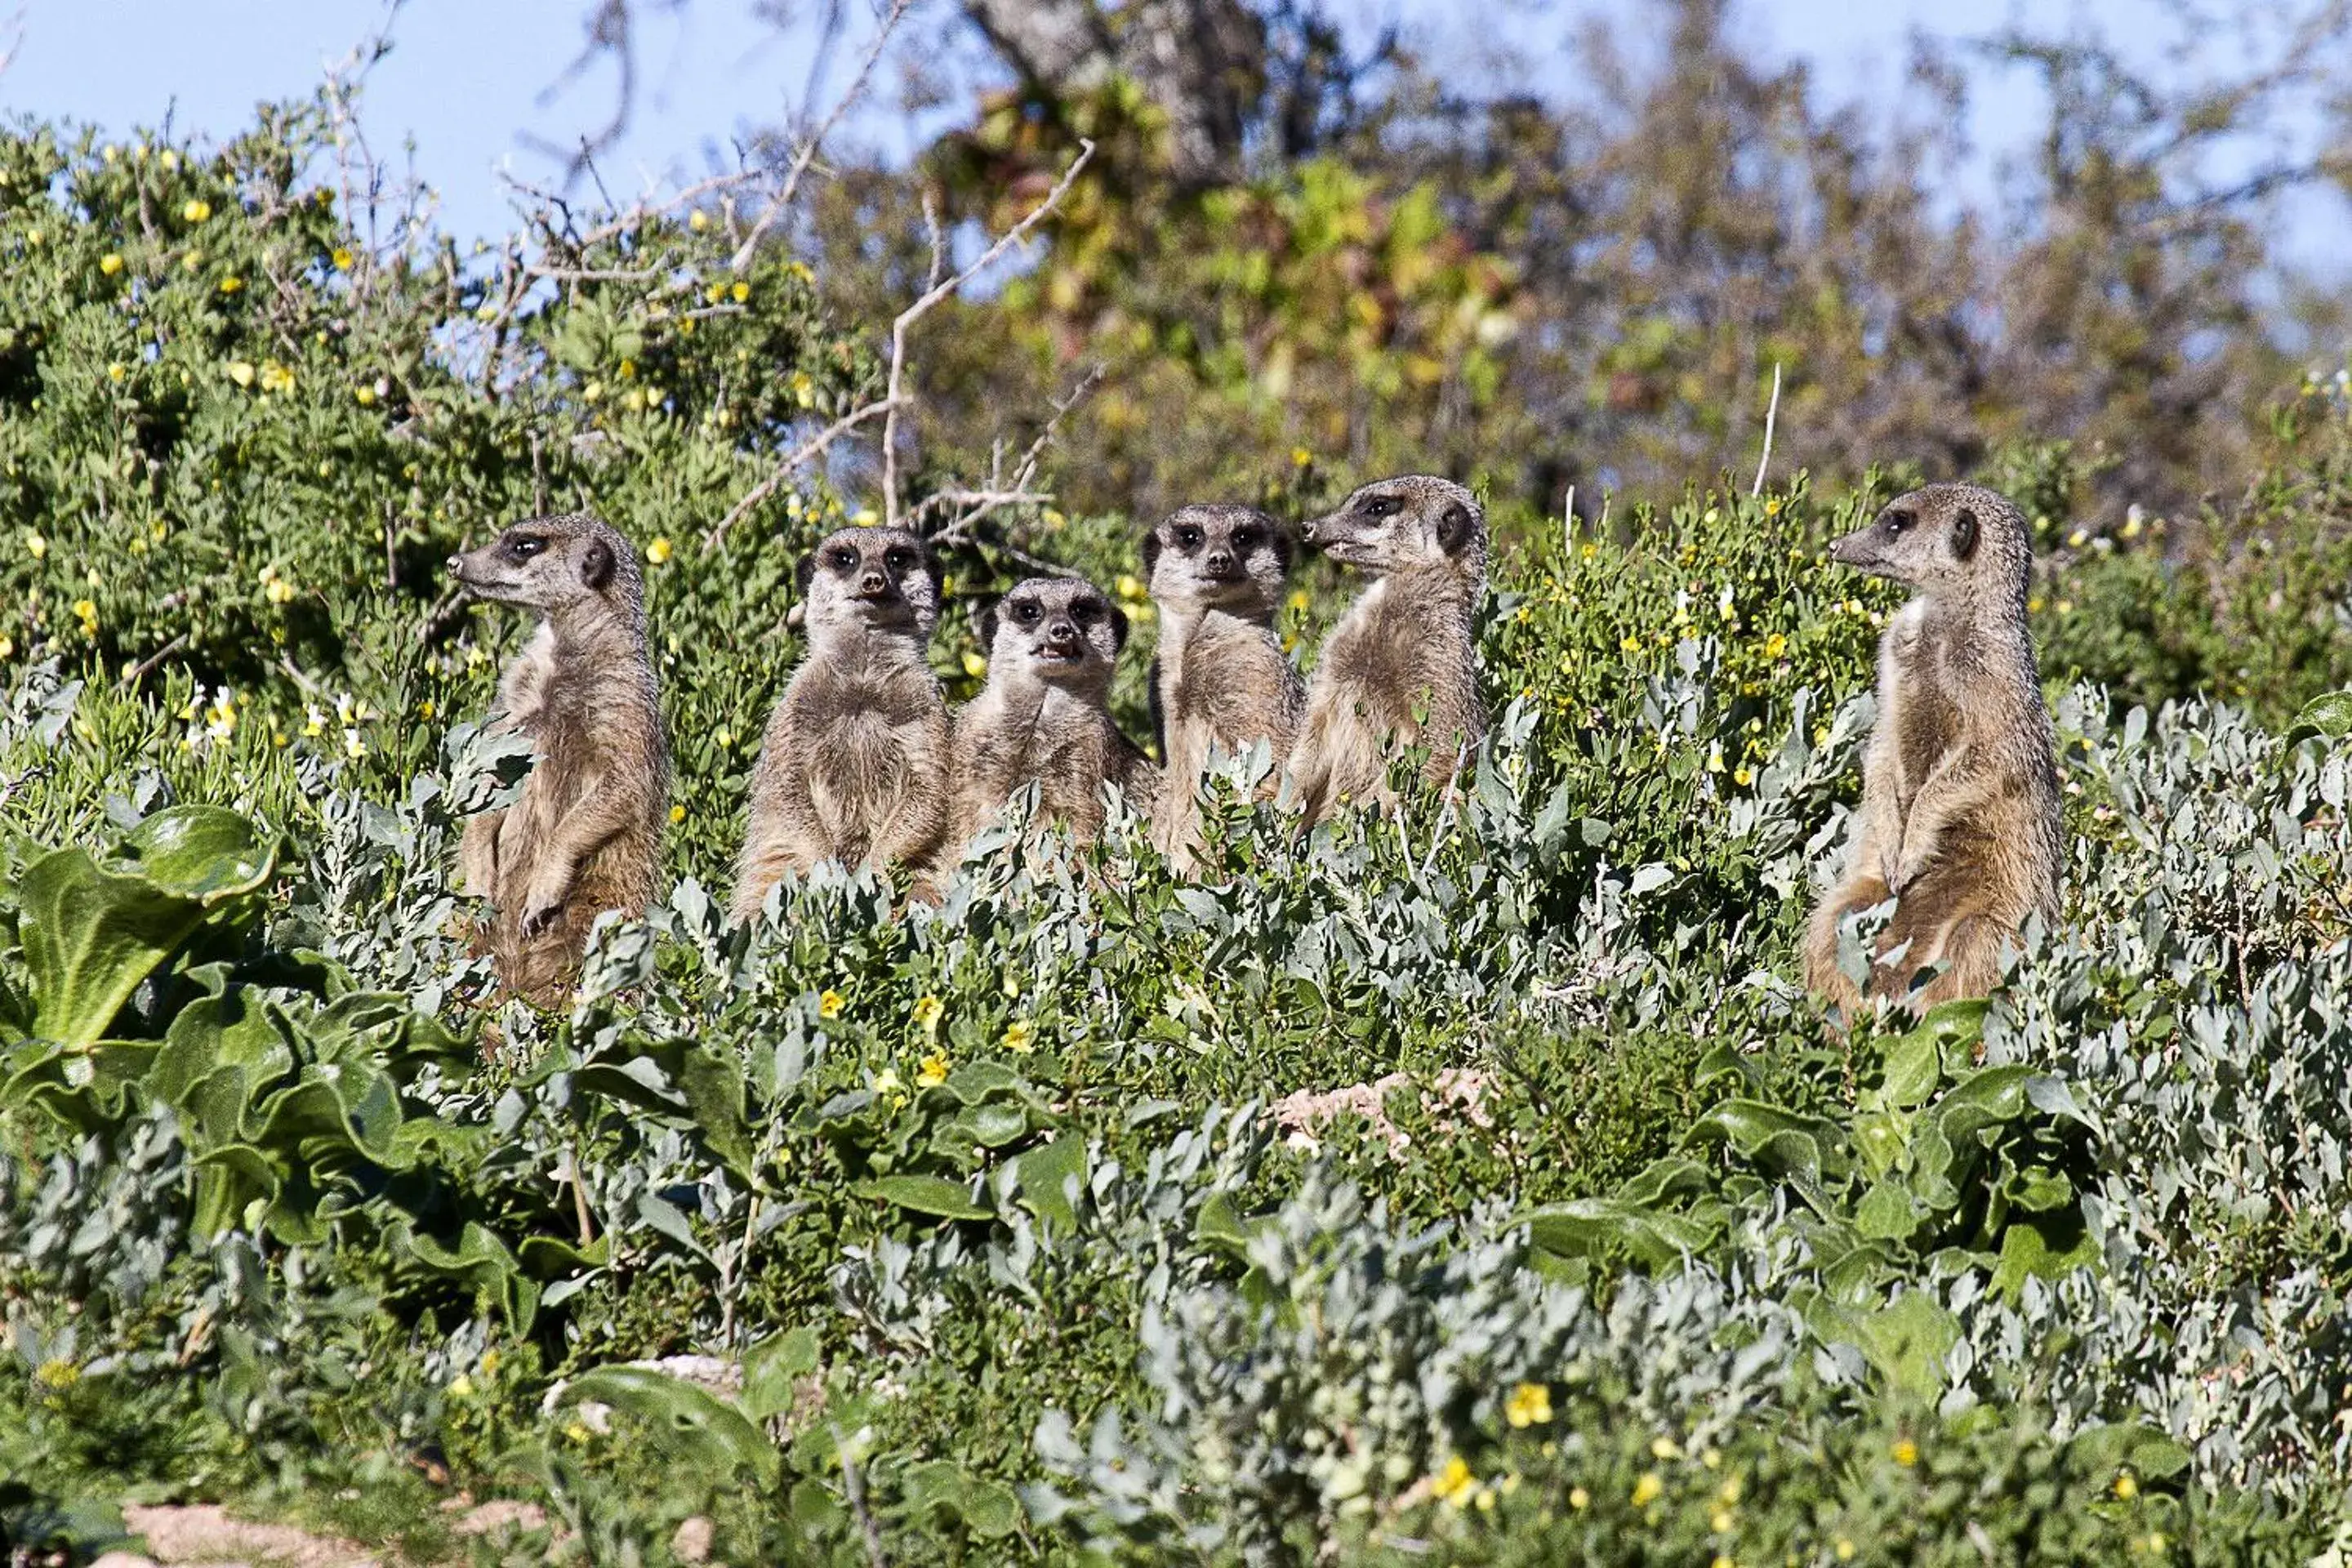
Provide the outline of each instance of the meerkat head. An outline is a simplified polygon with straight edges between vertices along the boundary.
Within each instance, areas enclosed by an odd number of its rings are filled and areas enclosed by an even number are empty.
[[[635,551],[620,532],[584,512],[530,518],[510,525],[488,545],[447,558],[449,570],[467,593],[483,600],[527,606],[551,615],[596,605],[633,613],[643,605],[643,578]]]
[[[1192,504],[1180,509],[1160,522],[1143,540],[1142,553],[1151,598],[1161,603],[1269,617],[1278,609],[1292,552],[1289,536],[1271,517],[1252,508],[1229,504]]]
[[[1431,475],[1407,475],[1366,484],[1351,493],[1338,510],[1307,525],[1305,540],[1336,560],[1378,574],[1448,565],[1473,581],[1484,581],[1487,533],[1482,507],[1464,486]]]
[[[837,530],[801,560],[796,570],[806,634],[814,644],[853,631],[899,634],[927,641],[937,623],[942,590],[941,568],[920,536],[904,529],[866,527]]]
[[[1108,687],[1128,633],[1127,616],[1098,589],[1083,580],[1036,576],[1016,584],[982,616],[980,631],[989,648],[991,680],[1003,676],[1036,679],[1053,685],[1097,692]]]
[[[1828,553],[1833,561],[1915,587],[1926,595],[1942,598],[1986,600],[2005,605],[2013,600],[2021,618],[2029,584],[2032,560],[2030,529],[2018,509],[1996,492],[1972,485],[1941,483],[1914,490],[1887,504],[1872,522],[1835,542]]]

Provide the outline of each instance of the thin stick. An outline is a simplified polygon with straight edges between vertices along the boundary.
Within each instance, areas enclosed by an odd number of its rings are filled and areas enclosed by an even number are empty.
[[[1575,526],[1574,502],[1576,487],[1572,482],[1567,488],[1563,509],[1563,554],[1572,554]]]
[[[871,1568],[887,1568],[879,1530],[866,1505],[864,1487],[847,1441],[837,1423],[829,1423],[830,1428],[844,1471],[844,1492],[861,1531]]]
[[[883,406],[887,410],[883,436],[885,521],[887,526],[898,526],[897,434],[898,414],[907,400],[902,391],[908,331],[931,309],[1024,241],[1042,220],[1054,211],[1095,153],[1095,142],[1082,139],[1078,154],[1038,206],[989,247],[972,264],[936,282],[893,321],[890,371]],[[941,268],[938,232],[934,223],[934,279]]]
[[[738,275],[748,269],[759,241],[776,220],[790,207],[801,179],[817,155],[824,141],[855,102],[861,99],[879,58],[912,0],[894,0],[848,89],[835,104],[825,119],[803,143],[786,174],[783,183],[734,253],[730,266]]]
[[[126,688],[134,686],[166,658],[187,642],[189,635],[183,633],[174,636],[145,659],[142,661],[121,677],[120,683]]]
[[[855,409],[789,454],[764,480],[745,494],[723,519],[705,535],[705,546],[716,546],[742,516],[768,498],[794,470],[823,451],[848,430],[894,407],[893,400],[887,398]]]
[[[1773,443],[1778,405],[1781,383],[1781,367],[1777,360],[1774,364],[1772,388],[1764,431],[1763,447],[1750,495],[1760,495],[1764,487]]]

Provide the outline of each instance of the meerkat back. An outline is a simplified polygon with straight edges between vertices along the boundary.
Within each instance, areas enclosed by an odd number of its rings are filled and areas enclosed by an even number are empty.
[[[1864,790],[1844,879],[1817,907],[1807,935],[1807,982],[1851,1015],[1864,998],[1837,965],[1838,925],[1845,915],[1895,899],[1895,912],[1874,943],[1868,994],[1927,1006],[1958,996],[1981,995],[1998,983],[2002,952],[2030,912],[2057,918],[2063,844],[2054,742],[2026,617],[2032,541],[2023,517],[2000,495],[1976,486],[1933,485],[1901,498],[1832,549],[1832,560],[1911,585],[1916,595],[1891,622],[1881,640],[1878,674],[1879,716],[1865,752]],[[1946,969],[1912,996],[1911,977],[1937,963]]]
[[[1392,803],[1386,774],[1389,760],[1401,748],[1423,742],[1430,748],[1424,776],[1441,789],[1455,781],[1485,731],[1485,712],[1477,684],[1474,621],[1486,574],[1486,536],[1484,513],[1467,489],[1443,479],[1415,474],[1360,487],[1336,510],[1308,526],[1307,542],[1375,577],[1325,642],[1308,690],[1304,725],[1293,765],[1294,784],[1309,826],[1343,800]]]
[[[633,549],[617,531],[582,513],[518,522],[489,545],[450,559],[450,569],[467,592],[479,598],[536,609],[541,625],[502,676],[493,727],[525,734],[539,757],[514,805],[468,820],[460,857],[468,889],[488,899],[494,910],[485,935],[506,988],[546,1006],[560,1004],[575,976],[593,920],[607,910],[640,915],[655,893],[668,790],[668,756],[646,636],[643,581]]]
[[[944,697],[928,662],[927,647],[938,617],[940,581],[938,564],[918,534],[896,529],[851,528],[834,532],[799,564],[807,653],[772,713],[753,775],[751,807],[731,912],[739,921],[755,918],[774,883],[831,859],[852,867],[903,864],[921,874],[935,861],[947,832],[951,749]]]

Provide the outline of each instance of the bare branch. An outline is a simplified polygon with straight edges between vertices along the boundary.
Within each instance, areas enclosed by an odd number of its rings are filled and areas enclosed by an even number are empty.
[[[716,546],[740,518],[769,497],[796,469],[828,448],[834,441],[859,425],[888,411],[894,405],[887,398],[857,407],[799,447],[780,462],[768,477],[740,499],[728,514],[705,535],[706,547]]]
[[[947,489],[924,499],[910,515],[910,524],[919,529],[926,511],[961,506],[969,509],[931,536],[935,547],[970,542],[971,531],[982,520],[1003,506],[1025,504],[1044,507],[1054,500],[1051,493],[1035,490],[1034,484],[1043,456],[1063,417],[1099,383],[1105,367],[1097,363],[1053,408],[1042,429],[1015,465],[1008,480],[1003,470],[1001,452],[992,458],[988,484],[976,489]],[[1000,542],[998,547],[1013,552],[1010,545]]]
[[[893,0],[851,84],[835,104],[824,121],[803,142],[778,190],[736,250],[730,267],[738,274],[747,270],[759,242],[774,222],[790,208],[799,184],[826,139],[852,106],[863,97],[874,70],[888,41],[911,5],[911,0]]]
[[[1764,427],[1762,450],[1750,495],[1760,495],[1765,484],[1773,442],[1781,384],[1781,365],[1776,361],[1774,364],[1772,388]]]
[[[943,279],[938,277],[944,265],[944,248],[934,219],[932,282],[926,291],[893,321],[890,367],[884,405],[888,410],[883,435],[885,525],[898,525],[897,440],[898,412],[906,400],[903,391],[907,338],[910,328],[933,308],[1024,241],[1043,219],[1055,209],[1097,149],[1092,140],[1081,140],[1079,152],[1055,186],[1033,211],[989,247],[974,262]]]

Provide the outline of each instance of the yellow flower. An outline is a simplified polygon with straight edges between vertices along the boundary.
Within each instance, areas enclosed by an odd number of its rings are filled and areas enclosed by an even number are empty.
[[[1304,447],[1295,447],[1290,456],[1295,467],[1304,468],[1312,463],[1312,454]]]
[[[668,819],[673,825],[681,824],[685,821],[687,814],[684,805],[674,804],[669,809]]]
[[[47,542],[43,535],[37,531],[27,530],[24,535],[26,551],[37,561],[44,558],[47,549]]]
[[[1851,1561],[1855,1555],[1856,1549],[1853,1542],[1841,1537],[1835,1543],[1835,1554],[1840,1562]]]
[[[2137,1479],[2130,1471],[2125,1470],[2117,1476],[2113,1485],[2114,1493],[2119,1500],[2129,1500],[2136,1497],[2137,1490]]]
[[[1727,1554],[1718,1553],[1712,1561],[1711,1568],[1738,1568],[1735,1560]]]
[[[1735,770],[1733,773],[1734,782],[1738,786],[1746,787],[1751,784],[1753,777],[1751,770],[1744,764]]]
[[[671,558],[673,552],[672,542],[665,536],[656,538],[648,544],[646,552],[648,560],[656,565],[666,564]]]
[[[2165,1552],[2168,1543],[2166,1536],[2160,1531],[2153,1531],[2147,1538],[2147,1545],[2150,1552],[2159,1553]]]
[[[16,650],[13,639],[5,636],[0,636],[0,659],[11,658]]]
[[[749,283],[739,281],[734,283],[730,290],[731,297],[735,302],[741,303],[748,300],[750,291]]]
[[[94,637],[98,629],[99,622],[97,608],[93,601],[86,598],[76,602],[73,607],[74,613],[80,621],[85,637]]]
[[[1787,639],[1783,634],[1775,633],[1767,637],[1763,649],[1764,655],[1768,659],[1778,659],[1785,654],[1787,647]]]
[[[1030,1055],[1034,1049],[1034,1026],[1023,1018],[1007,1025],[1003,1042],[1008,1050],[1019,1055]]]
[[[936,995],[926,994],[916,1002],[912,1010],[912,1018],[917,1026],[928,1032],[935,1029],[942,1017],[944,1010],[943,1005]]]
[[[1638,1479],[1631,1495],[1632,1505],[1636,1509],[1646,1508],[1662,1495],[1664,1489],[1662,1479],[1654,1472],[1645,1472]]]
[[[1707,772],[1721,773],[1727,768],[1721,746],[1717,744],[1711,749],[1706,763]]]
[[[475,1387],[468,1374],[461,1373],[449,1384],[449,1394],[460,1398],[471,1397],[475,1391]]]
[[[295,385],[295,374],[290,369],[274,361],[266,361],[259,374],[260,385],[265,392],[289,392]]]
[[[357,403],[363,406],[371,405],[375,402],[377,395],[373,385],[363,384],[354,388],[353,395]]]
[[[110,277],[120,273],[125,266],[124,258],[118,253],[110,252],[101,258],[99,265],[102,274]]]
[[[238,360],[229,362],[226,368],[230,379],[241,387],[251,385],[256,371],[249,363]]]
[[[1286,601],[1289,610],[1302,614],[1309,608],[1310,599],[1307,590],[1303,589],[1293,589]]]
[[[1777,496],[1767,500],[1764,509],[1767,517],[1777,516],[1783,508],[1783,500]]]
[[[1663,1436],[1654,1439],[1649,1448],[1654,1457],[1660,1460],[1673,1460],[1682,1457],[1682,1451],[1673,1439]]]
[[[337,246],[331,253],[331,263],[336,270],[350,270],[355,264],[355,258],[353,252],[346,247]]]
[[[1548,1386],[1542,1384],[1522,1383],[1517,1385],[1506,1402],[1505,1412],[1507,1422],[1513,1428],[1524,1428],[1531,1425],[1549,1423],[1553,1415]]]
[[[190,198],[183,207],[183,218],[189,224],[200,224],[207,220],[213,213],[209,203],[201,198]]]
[[[887,1069],[875,1077],[870,1086],[871,1091],[877,1096],[891,1096],[902,1102],[905,1097],[903,1082],[894,1069]]]
[[[1898,1466],[1908,1468],[1917,1463],[1919,1453],[1915,1442],[1907,1438],[1898,1440],[1892,1446],[1891,1455]]]
[[[291,601],[296,592],[291,584],[282,578],[273,578],[265,584],[265,595],[271,603],[282,605]]]
[[[1568,1500],[1572,1510],[1580,1511],[1590,1505],[1590,1493],[1581,1485],[1571,1489]]]
[[[1143,598],[1145,592],[1144,584],[1131,574],[1121,574],[1115,580],[1115,591],[1121,599],[1132,601]]]
[[[988,669],[988,659],[979,653],[967,650],[961,655],[961,666],[967,676],[975,679],[984,678]]]
[[[1449,1458],[1442,1471],[1431,1479],[1431,1492],[1442,1500],[1457,1507],[1463,1506],[1476,1485],[1475,1477],[1465,1460],[1457,1456]]]
[[[1733,1527],[1734,1520],[1732,1514],[1727,1510],[1718,1508],[1710,1514],[1709,1523],[1711,1531],[1718,1534],[1728,1533]]]
[[[837,991],[827,989],[822,993],[819,1001],[819,1012],[822,1018],[829,1020],[836,1018],[845,1011],[845,1001]]]
[[[234,294],[244,289],[244,282],[241,277],[231,275],[224,277],[218,281],[217,288],[219,292],[225,295]]]
[[[2077,527],[2067,535],[2066,543],[2070,548],[2080,549],[2088,542],[2088,535],[2085,530]]]
[[[1742,1494],[1742,1483],[1738,1478],[1735,1477],[1725,1481],[1718,1493],[1722,1504],[1727,1507],[1736,1505]],[[1716,1450],[1709,1450],[1711,1456]]]
[[[1642,644],[1638,637],[1630,635],[1621,639],[1621,652],[1630,655],[1641,652]]]
[[[924,1058],[919,1065],[916,1082],[921,1088],[934,1087],[944,1082],[949,1075],[950,1064],[948,1057],[942,1052],[935,1050]]]
[[[119,383],[126,378],[128,372],[128,367],[119,362],[110,363],[108,368],[108,375],[110,380]]]
[[[697,233],[704,232],[709,228],[710,221],[706,212],[698,208],[689,216],[688,224],[691,230]]]

